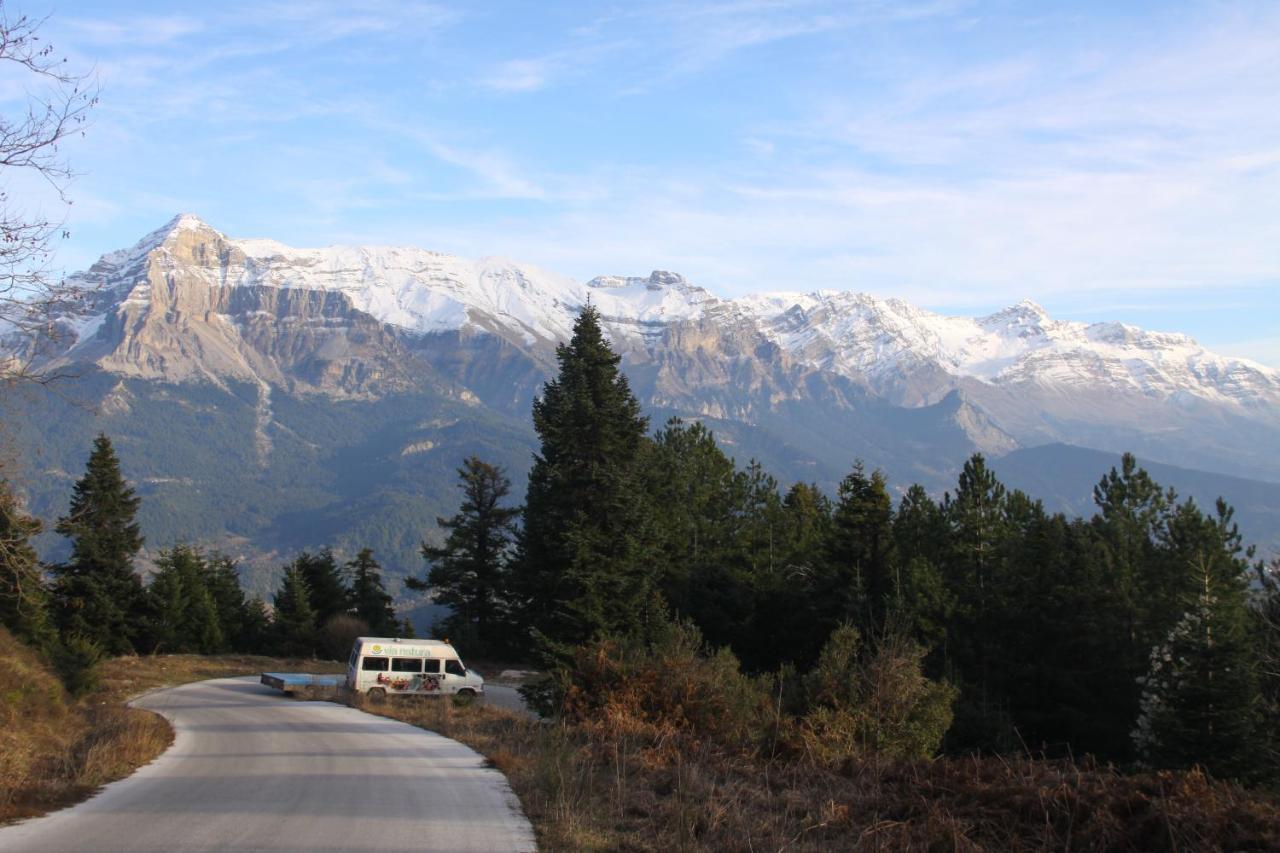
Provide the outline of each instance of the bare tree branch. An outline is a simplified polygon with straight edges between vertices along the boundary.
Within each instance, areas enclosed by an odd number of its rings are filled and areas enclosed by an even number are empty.
[[[38,34],[45,20],[21,15],[12,18],[0,0],[0,65],[15,66],[33,87],[25,108],[17,115],[0,115],[0,384],[10,385],[20,381],[50,381],[55,375],[41,370],[38,364],[55,350],[59,334],[56,315],[78,307],[87,296],[83,288],[71,285],[53,274],[51,266],[56,240],[67,235],[63,218],[54,218],[17,203],[9,194],[10,179],[19,174],[37,175],[48,183],[63,208],[72,204],[65,190],[74,173],[62,155],[59,144],[73,134],[85,132],[89,113],[98,102],[98,88],[90,75],[71,72],[65,59]]]

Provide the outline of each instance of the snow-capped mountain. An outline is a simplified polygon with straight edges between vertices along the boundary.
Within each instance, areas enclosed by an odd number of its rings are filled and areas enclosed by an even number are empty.
[[[589,301],[601,312],[611,338],[652,404],[692,414],[750,421],[780,402],[813,396],[812,383],[840,385],[833,393],[846,399],[855,387],[892,406],[917,408],[936,404],[957,392],[972,411],[966,428],[978,447],[995,452],[1057,440],[1176,457],[1205,444],[1235,460],[1215,467],[1256,472],[1257,439],[1223,442],[1222,431],[1255,425],[1273,438],[1280,429],[1280,372],[1252,362],[1213,354],[1184,335],[1145,331],[1125,324],[1058,321],[1029,301],[982,318],[943,316],[902,302],[853,292],[769,293],[731,300],[717,297],[674,273],[657,271],[646,278],[603,276],[584,283],[545,270],[497,258],[474,260],[414,248],[366,247],[293,248],[268,239],[230,239],[192,215],[181,215],[128,249],[114,252],[74,279],[94,294],[80,313],[62,318],[66,360],[91,360],[115,373],[170,381],[240,379],[291,390],[374,395],[423,377],[404,370],[408,351],[417,351],[437,370],[460,340],[488,336],[529,363],[520,393],[506,394],[512,405],[524,403],[553,364],[553,345],[568,338],[576,313]],[[480,393],[469,384],[493,385],[482,364],[471,363],[470,376],[448,373],[435,377],[461,394]],[[1217,428],[1201,436],[1206,419]]]
[[[1125,324],[1057,321],[1030,300],[982,318],[943,316],[906,303],[852,292],[768,293],[732,300],[718,298],[674,273],[657,271],[646,278],[603,276],[584,283],[528,265],[497,258],[470,259],[405,247],[338,247],[299,250],[268,239],[229,239],[193,215],[183,214],[130,248],[105,255],[91,270],[72,279],[102,292],[80,316],[63,318],[73,343],[82,347],[120,317],[144,314],[155,301],[167,306],[172,296],[153,292],[159,282],[203,285],[206,289],[265,288],[339,293],[356,309],[383,324],[411,334],[488,331],[530,348],[567,339],[575,315],[589,299],[603,315],[616,344],[630,351],[660,348],[664,332],[680,324],[747,325],[797,364],[860,381],[896,402],[909,405],[935,401],[969,380],[997,387],[1032,383],[1045,388],[1086,388],[1138,394],[1154,399],[1193,398],[1228,407],[1273,409],[1280,401],[1280,372],[1246,360],[1215,355],[1185,335],[1145,331]],[[919,372],[940,373],[951,379],[912,383]],[[222,315],[228,323],[249,320]]]
[[[84,288],[84,301],[57,319],[54,345],[10,338],[4,345],[80,378],[54,399],[8,421],[31,425],[22,438],[44,462],[32,503],[51,519],[66,508],[64,492],[94,432],[109,431],[144,491],[144,526],[157,547],[168,537],[230,543],[267,559],[278,549],[346,541],[378,548],[412,566],[421,537],[436,515],[453,512],[453,470],[471,452],[506,466],[519,484],[533,446],[529,402],[555,370],[555,344],[567,339],[581,306],[594,305],[654,426],[670,415],[703,419],[739,461],[754,457],[784,482],[805,479],[831,491],[856,457],[885,471],[896,489],[919,481],[937,493],[952,486],[962,460],[977,450],[992,456],[1055,443],[1142,456],[1207,471],[1280,481],[1280,372],[1210,352],[1183,335],[1149,332],[1121,324],[1056,321],[1030,301],[979,318],[944,316],[899,301],[850,292],[779,292],[734,299],[720,298],[668,271],[641,277],[603,276],[584,282],[497,257],[474,260],[401,246],[295,249],[267,239],[231,239],[194,216],[184,215],[70,279]]]

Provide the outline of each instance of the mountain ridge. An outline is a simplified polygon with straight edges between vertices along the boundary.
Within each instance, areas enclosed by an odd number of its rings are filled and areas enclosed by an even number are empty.
[[[176,234],[204,231],[243,254],[248,273],[236,283],[345,292],[366,297],[353,306],[388,324],[419,333],[459,329],[478,321],[456,308],[478,311],[528,329],[534,326],[542,339],[566,339],[573,317],[591,295],[616,334],[625,322],[639,326],[702,319],[710,312],[725,310],[756,320],[785,351],[800,353],[815,335],[836,342],[831,366],[811,357],[808,363],[818,366],[865,372],[872,358],[885,361],[887,344],[898,343],[903,352],[934,360],[955,376],[985,380],[1022,377],[1014,368],[1019,357],[1041,349],[1032,343],[1090,344],[1115,350],[1159,351],[1206,367],[1196,388],[1176,381],[1163,387],[1205,394],[1219,377],[1229,380],[1222,398],[1241,399],[1253,388],[1280,396],[1280,372],[1244,358],[1218,356],[1181,333],[1147,331],[1131,325],[1112,322],[1085,323],[1052,319],[1042,307],[1028,299],[982,317],[947,316],[899,300],[852,291],[775,291],[732,299],[721,298],[671,272],[656,270],[647,277],[606,275],[581,283],[540,268],[494,256],[474,260],[407,246],[332,246],[316,249],[291,247],[270,239],[231,239],[193,214],[180,214],[130,248],[106,254],[97,266],[140,258],[168,244]],[[378,274],[417,273],[393,295]],[[501,290],[504,284],[519,297],[534,289],[547,298],[522,306]],[[883,332],[886,337],[873,341],[857,335],[857,321]],[[95,277],[80,273],[69,280],[93,283]],[[460,273],[469,268],[474,280],[462,282]],[[458,306],[429,297],[455,297]],[[388,294],[401,297],[395,305],[385,300]],[[1131,372],[1127,380],[1144,387]]]
[[[26,477],[34,510],[48,521],[64,511],[71,479],[96,431],[108,431],[144,494],[144,529],[153,548],[195,538],[245,558],[264,579],[292,548],[374,546],[397,577],[419,568],[418,546],[455,507],[454,471],[471,453],[506,467],[518,485],[537,446],[529,421],[530,403],[556,371],[556,348],[589,298],[653,427],[673,416],[704,422],[739,463],[755,458],[784,484],[803,479],[831,493],[856,458],[884,471],[897,491],[917,481],[936,494],[953,487],[957,470],[974,451],[993,457],[1057,442],[1225,474],[1280,482],[1280,373],[1214,354],[1181,335],[1055,320],[1029,300],[980,318],[947,318],[906,303],[852,292],[773,293],[726,300],[667,270],[644,276],[600,276],[583,283],[539,268],[494,258],[474,260],[401,246],[294,249],[272,240],[233,240],[192,215],[180,215],[128,248],[111,252],[69,281],[83,286],[82,304],[57,318],[62,337],[39,353],[45,364],[82,377],[59,391],[82,406],[47,400],[28,403],[15,445],[38,466]],[[13,351],[36,345],[10,336],[4,345]]]

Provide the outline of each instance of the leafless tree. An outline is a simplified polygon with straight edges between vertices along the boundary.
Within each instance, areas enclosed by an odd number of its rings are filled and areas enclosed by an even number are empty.
[[[51,216],[33,201],[12,196],[12,184],[23,176],[38,176],[52,191],[49,195],[61,213],[72,203],[65,190],[74,174],[60,150],[61,143],[73,134],[85,132],[88,115],[97,103],[97,88],[89,74],[77,74],[39,33],[46,19],[34,19],[24,15],[12,16],[0,0],[0,74],[19,80],[27,92],[25,107],[12,114],[0,114],[0,341],[6,342],[0,352],[0,384],[9,385],[23,381],[45,381],[50,377],[34,366],[55,336],[54,314],[84,296],[53,273],[50,267],[57,239],[67,236],[63,218]]]

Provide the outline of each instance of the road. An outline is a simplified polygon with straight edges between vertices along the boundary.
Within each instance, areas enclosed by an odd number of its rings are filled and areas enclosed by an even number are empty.
[[[173,746],[154,762],[77,806],[0,830],[0,851],[137,851],[443,851],[534,851],[534,834],[500,771],[485,767],[480,755],[456,742],[409,725],[327,702],[297,702],[257,683],[253,677],[200,682],[147,694],[133,704],[161,713],[173,723],[177,735]]]
[[[527,707],[517,688],[509,686],[490,683],[484,684],[485,702],[488,706],[498,708],[533,718],[537,717]]]

